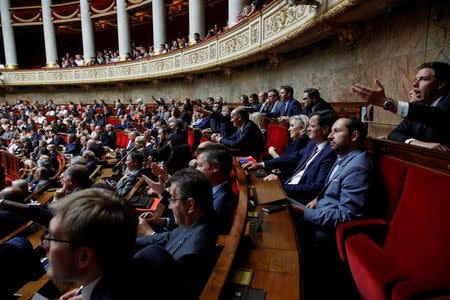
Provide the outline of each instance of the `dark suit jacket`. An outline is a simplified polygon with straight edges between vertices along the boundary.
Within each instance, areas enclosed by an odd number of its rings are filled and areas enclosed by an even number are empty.
[[[125,180],[120,179],[116,186],[117,190],[117,194],[123,197],[125,197],[131,189],[135,186],[138,180],[139,179],[137,178],[141,176],[141,172],[138,168],[137,170],[133,170]]]
[[[259,154],[264,151],[264,139],[261,131],[255,123],[249,120],[244,125],[242,129],[236,129],[235,133],[229,137],[222,137],[220,140],[221,143],[228,147],[232,148],[239,149],[238,155],[248,155],[252,156],[257,159],[259,159]]]
[[[325,180],[330,170],[336,159],[336,155],[328,143],[308,166],[304,172],[301,179],[298,184],[291,184],[283,183],[283,187],[288,196],[302,203],[306,204],[314,198],[315,198],[325,185]],[[309,141],[305,148],[280,161],[285,164],[298,162],[295,170],[291,174],[291,175],[295,174],[310,156],[316,144],[314,141]],[[267,164],[273,167],[272,163]]]
[[[172,175],[174,173],[178,170],[180,170],[188,167],[189,163],[192,158],[192,153],[191,153],[189,145],[185,144],[182,145],[176,146],[175,146],[170,153],[169,157],[168,158],[165,162],[166,169],[168,173]]]
[[[299,103],[296,99],[292,99],[287,102],[287,109],[285,113],[285,102],[277,113],[270,113],[272,112],[266,113],[267,118],[268,117],[276,117],[287,116],[289,117],[300,114],[302,110],[300,102]]]
[[[236,208],[237,202],[237,197],[234,193],[232,189],[232,182],[233,181],[229,180],[215,191],[213,187],[213,203],[214,209],[218,215],[219,221],[219,232],[227,235],[229,231],[233,222],[234,214]]]
[[[75,155],[73,156],[79,155],[81,148],[81,144],[77,141],[75,141],[66,145],[66,151],[63,153],[71,154]]]
[[[413,138],[425,142],[433,142],[442,144],[450,147],[449,119],[450,115],[450,93],[441,98],[437,106],[433,107],[419,102],[413,103],[409,103],[409,107],[408,114],[404,120],[389,134],[388,139],[401,142],[404,142],[408,139]]]
[[[183,284],[186,289],[186,295],[188,299],[196,298],[200,293],[203,286],[207,279],[216,255],[215,246],[218,234],[217,229],[217,222],[215,214],[211,214],[202,218],[188,228],[178,226],[175,230],[159,233],[145,237],[137,238],[136,245],[138,249],[150,245],[159,245],[165,248],[172,256],[179,266],[179,270],[183,275],[184,280]]]
[[[311,117],[312,113],[319,111],[323,111],[327,110],[334,111],[334,110],[330,104],[324,100],[325,99],[320,98],[315,105],[311,108],[305,107],[302,112],[302,114],[304,114],[308,116],[309,117]]]

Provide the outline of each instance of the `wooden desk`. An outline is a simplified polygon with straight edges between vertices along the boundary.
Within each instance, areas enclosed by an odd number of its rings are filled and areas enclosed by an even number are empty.
[[[248,253],[241,253],[236,263],[237,267],[253,269],[253,276],[251,282],[250,287],[266,290],[266,299],[300,299],[300,276],[299,253],[295,231],[289,210],[287,209],[270,214],[264,214],[264,219],[261,232],[257,232],[256,235],[260,242],[255,248],[248,251]],[[264,182],[262,178],[250,173],[249,180],[250,178],[249,186],[253,185],[255,189],[255,194],[258,198],[258,202],[266,203],[287,198],[285,193],[278,181]],[[261,212],[261,206],[257,206],[257,211]]]

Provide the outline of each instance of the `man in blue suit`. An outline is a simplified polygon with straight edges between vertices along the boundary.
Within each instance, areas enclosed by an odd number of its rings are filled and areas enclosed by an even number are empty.
[[[305,272],[309,275],[304,278],[312,285],[311,293],[319,291],[325,295],[315,295],[317,299],[329,299],[331,295],[326,295],[326,292],[336,291],[335,287],[342,284],[343,273],[338,256],[336,241],[336,227],[341,223],[362,218],[366,215],[371,177],[372,164],[368,154],[363,148],[367,130],[358,118],[350,117],[343,117],[336,121],[329,136],[331,147],[337,153],[338,158],[327,177],[325,186],[318,196],[304,207],[296,204],[291,204],[293,212],[302,217],[303,221],[298,228],[299,236],[302,240],[304,259],[303,265]],[[325,267],[328,272],[323,272]]]
[[[292,116],[300,114],[302,111],[301,104],[297,100],[293,98],[294,96],[294,89],[290,86],[281,86],[279,94],[281,100],[283,104],[279,111],[276,113],[266,113],[266,116],[276,118],[277,116],[280,120],[287,119]]]
[[[151,245],[159,245],[169,252],[177,263],[183,279],[183,287],[186,291],[185,296],[189,299],[198,297],[204,284],[208,278],[215,254],[215,246],[217,235],[216,217],[213,210],[212,189],[207,177],[201,171],[190,169],[184,169],[174,173],[170,179],[170,194],[169,207],[172,211],[178,227],[173,230],[160,233],[154,233],[153,229],[148,225],[144,217],[139,217],[138,236],[135,246],[142,248]]]
[[[322,112],[317,112],[312,115],[310,119],[308,129],[309,141],[305,148],[286,157],[283,156],[260,163],[256,163],[244,165],[244,168],[255,169],[259,167],[263,167],[267,170],[288,168],[293,164],[297,166],[287,179],[283,181],[282,185],[288,196],[302,203],[306,204],[316,197],[325,184],[325,180],[330,170],[336,159],[336,155],[332,150],[328,140],[328,136],[331,132],[331,128],[337,117],[335,113],[331,111],[326,111]],[[271,174],[263,179],[267,181],[276,180],[280,180],[276,174]]]
[[[80,143],[77,140],[74,134],[69,134],[68,137],[68,142],[66,146],[65,145],[65,149],[64,153],[67,154],[71,154],[74,156],[76,156],[80,154],[81,148],[82,147]]]

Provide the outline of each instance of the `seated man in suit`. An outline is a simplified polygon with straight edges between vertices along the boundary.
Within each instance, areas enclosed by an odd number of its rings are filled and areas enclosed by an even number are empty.
[[[115,181],[111,180],[117,191],[120,196],[125,197],[128,193],[136,184],[138,180],[141,175],[141,170],[143,163],[143,157],[142,153],[133,151],[128,154],[126,159],[125,164],[127,168],[127,173],[116,183]]]
[[[327,177],[325,186],[316,198],[305,206],[291,204],[293,212],[303,219],[298,229],[305,259],[303,263],[304,269],[308,276],[304,280],[311,280],[311,284],[318,284],[315,288],[310,289],[312,293],[333,293],[340,284],[344,273],[340,268],[340,261],[337,250],[336,241],[336,227],[341,223],[362,218],[367,214],[369,190],[371,183],[372,164],[369,155],[364,149],[364,144],[367,130],[358,118],[350,117],[342,117],[335,122],[329,136],[331,147],[339,157]],[[329,299],[331,295],[324,295],[314,294],[317,299]],[[325,267],[327,271],[323,273]]]
[[[292,116],[297,115],[301,113],[301,105],[294,97],[293,99],[294,93],[294,89],[290,86],[281,86],[279,94],[281,102],[283,103],[283,105],[278,112],[274,113],[269,112],[265,114],[265,116],[274,118],[278,117],[280,120],[284,120]]]
[[[442,62],[429,62],[421,65],[413,83],[413,97],[416,101],[408,103],[403,101],[397,101],[390,98],[386,97],[384,89],[380,82],[376,79],[376,89],[371,88],[357,84],[352,87],[352,91],[364,99],[370,104],[383,107],[385,109],[397,114],[405,119],[389,134],[388,139],[422,147],[443,151],[448,151],[450,146],[450,135],[448,129],[448,125],[450,114],[450,68],[449,64]]]
[[[69,134],[68,137],[68,142],[66,146],[65,145],[65,149],[64,153],[67,154],[71,154],[74,156],[76,156],[80,154],[81,147],[82,147],[80,143],[77,140],[75,135],[73,134]]]
[[[231,113],[231,120],[236,130],[230,137],[223,137],[217,134],[212,135],[212,140],[215,142],[221,143],[227,147],[237,149],[239,149],[238,155],[252,156],[256,159],[259,159],[259,155],[263,152],[264,148],[263,136],[261,131],[255,123],[249,120],[248,112],[243,107],[237,107]]]
[[[45,167],[39,167],[36,171],[37,178],[38,182],[30,187],[30,192],[33,193],[37,191],[41,188],[48,185],[49,181],[49,172],[47,168]]]
[[[52,209],[55,214],[51,220],[48,230],[41,236],[41,246],[46,250],[49,264],[47,275],[52,280],[75,282],[82,285],[81,289],[74,290],[62,296],[62,299],[68,299],[81,293],[83,299],[136,299],[133,294],[136,291],[132,285],[130,268],[135,244],[137,220],[134,210],[128,202],[114,193],[105,189],[87,189],[75,194],[69,195],[52,205]]]
[[[89,175],[88,170],[86,166],[80,165],[73,165],[68,168],[63,174],[62,179],[62,184],[63,184],[62,188],[55,192],[53,199],[58,200],[63,197],[67,195],[90,187],[91,183],[89,179]]]
[[[106,130],[105,135],[106,133],[109,137],[109,142],[108,146],[115,150],[116,147],[117,137],[113,127],[111,124],[107,124],[105,127]]]
[[[215,256],[215,245],[217,237],[216,217],[213,210],[212,191],[211,186],[206,176],[198,170],[185,169],[176,172],[170,179],[170,194],[169,207],[172,211],[176,222],[179,226],[175,230],[158,233],[154,233],[153,229],[149,226],[144,218],[139,218],[138,235],[136,246],[140,248],[150,245],[159,245],[165,248],[172,256],[179,266],[182,280],[182,288],[186,289],[185,297],[189,299],[197,299],[209,275]]]
[[[320,97],[320,94],[318,90],[314,88],[309,88],[304,91],[304,96],[303,101],[305,102],[305,106],[302,112],[302,113],[310,118],[311,114],[317,111],[323,111],[327,110],[334,111],[334,110],[330,104]]]
[[[267,170],[289,168],[292,164],[297,166],[294,171],[290,174],[288,179],[284,180],[282,185],[288,196],[302,203],[306,204],[316,197],[325,184],[325,180],[332,166],[336,159],[336,155],[332,150],[328,140],[328,136],[331,132],[331,128],[337,117],[335,113],[331,111],[326,111],[322,112],[317,112],[312,115],[309,121],[308,134],[310,140],[304,148],[290,155],[277,158],[260,163],[248,163],[242,167],[253,169],[263,167]],[[263,179],[267,181],[274,180],[280,180],[276,174],[271,174]]]
[[[100,163],[96,158],[94,152],[90,150],[85,150],[82,156],[85,161],[89,176],[91,173],[92,175],[92,173]]]
[[[195,161],[196,169],[200,171],[206,175],[213,189],[213,207],[218,216],[219,232],[227,235],[231,227],[237,202],[237,198],[232,189],[232,182],[230,176],[232,169],[232,156],[228,149],[221,145],[208,142],[200,145],[197,150],[197,157]],[[150,212],[144,215],[148,223],[155,226],[159,229],[167,230],[175,227],[173,223],[176,221],[172,218],[165,218],[159,217]],[[153,190],[161,194],[164,202],[164,194],[160,185],[156,182],[151,181],[148,177],[143,176],[146,181]],[[156,174],[161,175],[161,178],[168,178],[167,172],[152,165],[152,171]]]

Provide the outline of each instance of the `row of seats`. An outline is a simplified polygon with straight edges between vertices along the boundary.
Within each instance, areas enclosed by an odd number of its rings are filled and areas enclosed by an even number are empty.
[[[392,158],[382,156],[378,163],[386,198],[386,217],[382,219],[369,219],[343,223],[337,227],[337,240],[340,258],[349,265],[355,282],[362,297],[367,300],[390,299],[409,299],[426,295],[431,295],[450,292],[450,219],[448,215],[450,208],[450,176]]]

